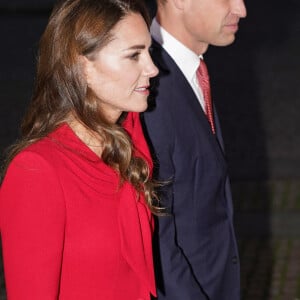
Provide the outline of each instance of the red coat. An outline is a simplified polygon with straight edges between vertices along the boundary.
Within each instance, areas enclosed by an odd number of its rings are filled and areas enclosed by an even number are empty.
[[[64,124],[45,138],[23,150],[11,163],[0,190],[0,227],[1,231],[6,284],[8,300],[113,300],[150,300],[150,292],[155,295],[155,287],[151,248],[152,222],[151,215],[142,198],[137,200],[134,188],[126,182],[120,190],[118,176],[112,169],[104,164],[85,144],[80,141],[67,124]],[[138,149],[149,158],[149,153],[141,133],[138,114],[129,114],[125,125]]]

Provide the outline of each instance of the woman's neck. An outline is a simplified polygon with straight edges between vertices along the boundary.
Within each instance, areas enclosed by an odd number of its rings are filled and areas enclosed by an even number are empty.
[[[75,119],[73,117],[72,119],[67,121],[68,124],[81,141],[87,145],[94,153],[100,157],[101,157],[103,150],[103,144],[100,138],[97,134],[86,127],[81,123]]]

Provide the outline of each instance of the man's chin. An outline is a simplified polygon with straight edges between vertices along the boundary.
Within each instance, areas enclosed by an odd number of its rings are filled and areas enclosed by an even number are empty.
[[[210,44],[214,46],[218,46],[222,47],[231,45],[235,40],[235,35],[231,35],[231,36],[225,39],[220,40],[215,42],[216,43],[212,43]]]

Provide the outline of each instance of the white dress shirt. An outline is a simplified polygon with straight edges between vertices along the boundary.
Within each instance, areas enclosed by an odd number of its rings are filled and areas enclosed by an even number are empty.
[[[150,31],[152,36],[164,49],[171,57],[175,62],[189,83],[201,105],[201,106],[205,113],[205,104],[202,91],[198,84],[196,72],[200,63],[203,58],[201,54],[201,56],[196,55],[193,51],[188,48],[176,39],[164,29],[160,25],[154,17],[151,26]]]

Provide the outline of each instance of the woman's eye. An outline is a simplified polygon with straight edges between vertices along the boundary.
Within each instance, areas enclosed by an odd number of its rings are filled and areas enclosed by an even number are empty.
[[[138,60],[140,53],[141,52],[136,52],[132,54],[128,57],[133,60]]]

